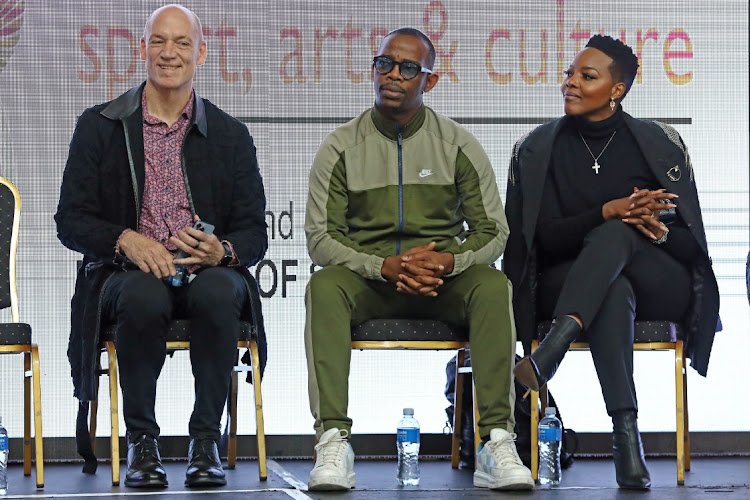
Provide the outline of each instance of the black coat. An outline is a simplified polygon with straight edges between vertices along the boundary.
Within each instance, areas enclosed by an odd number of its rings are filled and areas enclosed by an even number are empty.
[[[639,120],[624,113],[625,123],[633,135],[658,182],[669,191],[679,196],[678,210],[703,252],[692,265],[693,287],[690,306],[683,320],[685,331],[685,355],[691,359],[691,365],[702,375],[706,375],[714,334],[717,329],[719,305],[719,292],[709,256],[703,223],[689,155],[681,138],[673,128],[656,122]],[[568,118],[564,117],[538,127],[516,143],[510,163],[505,209],[511,232],[503,258],[503,270],[513,284],[514,294],[513,300],[518,338],[522,341],[526,353],[530,352],[531,341],[536,337],[537,308],[537,286],[538,276],[535,235],[544,185],[555,139]]]
[[[101,318],[101,296],[108,279],[114,272],[123,272],[124,264],[114,249],[119,236],[126,228],[137,230],[145,178],[141,95],[144,85],[132,89],[110,102],[88,108],[79,118],[70,146],[56,216],[58,237],[65,246],[84,255],[83,264],[79,270],[71,306],[71,328],[68,352],[75,395],[81,401],[95,400],[98,334]],[[182,154],[186,187],[191,195],[195,214],[214,225],[217,238],[231,242],[241,265],[236,268],[245,278],[252,303],[242,316],[254,322],[257,329],[262,370],[266,357],[266,344],[258,288],[247,267],[256,264],[264,255],[268,245],[265,218],[265,197],[253,143],[246,126],[196,94],[192,120],[184,140]]]

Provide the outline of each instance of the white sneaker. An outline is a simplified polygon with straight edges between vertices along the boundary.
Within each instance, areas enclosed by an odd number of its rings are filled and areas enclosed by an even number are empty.
[[[473,479],[474,487],[508,490],[524,490],[533,489],[534,485],[530,470],[524,466],[518,455],[514,441],[517,436],[501,428],[491,429],[490,440],[485,444],[480,446],[476,459],[476,468]]]
[[[332,427],[321,436],[319,443],[315,447],[317,457],[315,465],[310,474],[308,485],[308,490],[324,491],[337,490],[347,490],[355,487],[355,474],[353,470],[354,452],[348,440],[349,434],[346,430],[340,430]]]

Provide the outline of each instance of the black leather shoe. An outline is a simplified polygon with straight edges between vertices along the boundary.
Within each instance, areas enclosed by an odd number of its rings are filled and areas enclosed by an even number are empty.
[[[571,342],[575,340],[581,332],[581,328],[576,320],[566,315],[555,317],[549,331],[536,350],[530,355],[518,362],[514,368],[514,374],[517,380],[529,389],[537,391],[553,377],[560,363],[567,352]]]
[[[185,485],[189,487],[212,486],[223,486],[227,483],[220,459],[217,446],[213,439],[192,439],[190,443],[188,457],[189,463],[186,475]]]
[[[168,486],[167,477],[160,458],[156,439],[145,434],[142,434],[132,439],[128,436],[128,452],[127,461],[128,467],[125,481],[125,485],[129,487],[158,488],[162,488]]]
[[[616,479],[620,488],[637,489],[644,489],[649,488],[651,484],[649,471],[646,466],[640,434],[637,425],[637,414],[635,410],[622,410],[616,412],[612,415],[613,427],[613,454],[616,471]]]

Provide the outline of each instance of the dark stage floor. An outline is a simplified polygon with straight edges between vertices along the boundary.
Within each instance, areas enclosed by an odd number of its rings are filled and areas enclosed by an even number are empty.
[[[692,471],[686,473],[685,486],[677,486],[675,460],[668,458],[648,459],[653,485],[649,492],[618,491],[611,459],[577,459],[571,468],[564,471],[562,486],[554,490],[537,489],[531,492],[503,493],[473,488],[471,471],[452,470],[448,461],[421,461],[422,482],[417,488],[400,488],[395,479],[396,461],[360,460],[356,461],[357,488],[348,493],[315,493],[305,491],[312,460],[270,460],[268,480],[260,483],[256,461],[239,461],[236,469],[227,471],[228,485],[224,488],[209,490],[187,490],[183,485],[186,462],[166,462],[170,486],[163,490],[141,490],[111,485],[109,464],[101,464],[96,475],[82,475],[80,464],[50,463],[45,466],[45,490],[35,490],[34,476],[23,477],[22,465],[12,464],[9,469],[9,490],[7,498],[109,498],[132,497],[175,499],[181,498],[210,499],[244,499],[249,498],[278,499],[291,498],[414,499],[435,500],[459,498],[481,498],[502,497],[532,499],[602,499],[646,496],[651,499],[750,499],[750,457],[737,458],[692,458]]]

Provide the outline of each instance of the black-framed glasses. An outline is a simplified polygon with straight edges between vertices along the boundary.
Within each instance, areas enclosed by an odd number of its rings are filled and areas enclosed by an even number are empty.
[[[433,74],[433,71],[422,67],[418,64],[414,62],[408,61],[397,62],[386,56],[378,56],[373,58],[373,64],[376,71],[380,74],[384,75],[389,73],[393,70],[394,66],[398,66],[400,75],[406,80],[413,79],[421,73]]]

